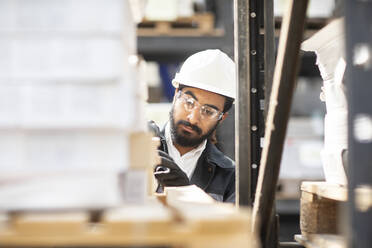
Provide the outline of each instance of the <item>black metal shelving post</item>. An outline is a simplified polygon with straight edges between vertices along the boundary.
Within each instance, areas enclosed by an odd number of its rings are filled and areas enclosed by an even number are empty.
[[[250,70],[251,70],[249,55],[250,42],[249,25],[250,20],[249,15],[249,0],[234,0],[234,6],[235,56],[235,60],[237,71],[237,97],[235,105],[235,149],[236,171],[236,203],[242,206],[248,206],[252,204],[251,171],[251,149],[250,145],[251,137],[250,126],[251,128],[251,118],[250,114],[251,106],[251,95],[249,94],[251,86]]]
[[[371,165],[372,161],[372,105],[371,101],[372,89],[372,20],[371,16],[372,10],[372,1],[368,0],[362,1],[353,0],[355,1],[345,1],[345,21],[347,65],[346,74],[346,83],[348,91],[348,122],[349,170],[348,178],[349,206],[349,238],[348,247],[353,247],[364,248],[371,247],[372,241],[372,169]]]
[[[235,59],[237,68],[238,88],[238,95],[235,112],[236,114],[235,122],[236,130],[236,151],[235,156],[237,164],[237,202],[241,205],[252,205],[256,186],[262,147],[261,148],[262,139],[264,135],[264,120],[265,78],[272,78],[266,73],[265,66],[274,66],[271,60],[265,60],[269,57],[274,57],[274,54],[269,54],[274,50],[270,47],[274,45],[274,42],[269,42],[273,35],[262,33],[259,31],[273,32],[273,23],[270,27],[270,20],[273,20],[272,8],[268,8],[264,16],[264,2],[255,0],[236,0],[234,5],[235,29]],[[272,0],[264,1],[269,7],[272,6]],[[268,25],[269,29],[264,30],[264,23]],[[274,68],[270,68],[267,73],[272,73]],[[266,47],[269,53],[264,53]]]

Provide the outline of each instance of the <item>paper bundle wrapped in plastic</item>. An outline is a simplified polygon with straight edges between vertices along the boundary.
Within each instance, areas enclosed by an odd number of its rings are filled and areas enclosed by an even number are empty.
[[[326,105],[327,113],[324,120],[324,148],[321,154],[326,181],[343,185],[347,184],[346,176],[342,158],[343,151],[347,149],[347,102],[343,80],[346,65],[345,61],[344,42],[345,37],[343,19],[337,19],[332,22],[315,34],[309,39],[302,43],[302,50],[307,51],[314,51],[317,56],[317,62],[323,81],[324,81],[320,98]]]

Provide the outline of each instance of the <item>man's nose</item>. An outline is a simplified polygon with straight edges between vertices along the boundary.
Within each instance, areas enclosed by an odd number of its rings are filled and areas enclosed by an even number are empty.
[[[195,107],[194,109],[190,111],[190,112],[187,116],[187,118],[190,123],[195,125],[195,124],[199,123],[200,119],[200,111],[198,107]]]

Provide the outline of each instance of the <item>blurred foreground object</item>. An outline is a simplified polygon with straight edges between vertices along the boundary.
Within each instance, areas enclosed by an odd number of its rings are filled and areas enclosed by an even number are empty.
[[[126,171],[131,164],[130,148],[133,142],[130,138],[132,132],[145,132],[144,107],[147,96],[142,82],[137,76],[141,63],[136,53],[136,26],[128,0],[63,0],[59,1],[39,0],[0,0],[0,197],[0,210],[87,208],[100,208],[119,205],[122,201],[122,193],[120,187],[123,183],[122,173]]]
[[[165,194],[160,195],[156,198],[149,198],[146,204],[138,205],[128,205],[99,212],[99,218],[95,218],[91,213],[83,211],[64,212],[20,213],[9,215],[0,215],[0,243],[5,246],[32,247],[75,247],[79,246],[88,247],[94,246],[105,247],[184,247],[218,247],[255,248],[259,247],[256,236],[251,229],[251,213],[249,209],[242,208],[238,209],[233,204],[222,204],[215,201],[201,189],[195,186],[187,186],[183,187],[172,187],[166,188]]]

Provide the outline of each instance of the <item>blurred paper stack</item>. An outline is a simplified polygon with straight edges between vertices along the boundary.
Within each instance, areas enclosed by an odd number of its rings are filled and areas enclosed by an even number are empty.
[[[329,18],[331,17],[335,7],[336,1],[334,0],[310,0],[307,9],[307,17],[311,19],[312,18]],[[288,9],[287,6],[289,2],[285,0],[274,0],[274,16],[276,17],[280,16],[284,16],[286,10]]]
[[[114,206],[121,202],[121,193],[119,189],[119,174],[127,170],[130,162],[130,133],[145,130],[144,112],[145,92],[137,74],[139,61],[136,52],[136,24],[133,19],[128,0],[1,0],[0,6],[0,210],[35,209],[98,208]]]
[[[343,19],[338,19],[333,21],[302,44],[302,49],[306,51],[315,51],[317,58],[317,62],[323,81],[322,93],[320,97],[326,104],[327,113],[324,122],[324,148],[322,152],[323,167],[326,179],[328,182],[346,185],[347,183],[342,157],[342,153],[348,148],[347,143],[347,101],[345,91],[345,87],[343,83],[343,78],[346,66],[345,60],[344,43],[345,36]]]

